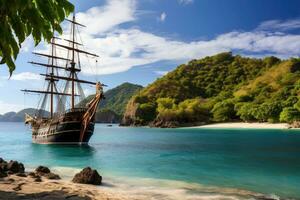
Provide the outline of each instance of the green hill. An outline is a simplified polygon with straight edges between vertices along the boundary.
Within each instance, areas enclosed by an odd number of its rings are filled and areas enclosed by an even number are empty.
[[[97,113],[96,117],[96,121],[99,122],[120,122],[120,121],[125,110],[127,104],[130,98],[144,87],[126,82],[112,89],[108,90],[104,93],[105,99],[100,102]],[[79,106],[87,104],[94,96],[95,95],[91,95],[86,98],[86,99],[81,102],[80,102]]]
[[[112,89],[106,91],[105,94],[106,99],[102,100],[97,111],[96,116],[96,122],[109,123],[116,123],[120,122],[125,109],[127,103],[132,96],[136,93],[142,89],[142,86],[129,83],[124,83]],[[36,113],[37,110],[32,108],[28,108],[17,112],[10,112],[3,114],[5,115],[0,115],[0,121],[7,122],[20,122],[24,121],[25,113],[32,114]],[[81,102],[80,102],[78,106],[85,105],[95,96],[90,94],[90,96]]]
[[[31,108],[28,108],[24,109],[18,112],[9,112],[2,115],[0,115],[0,121],[3,122],[20,122],[24,121],[25,113],[32,115],[34,115],[37,111],[37,109]],[[49,114],[46,110],[45,112],[47,112]]]
[[[142,90],[136,95],[132,97],[127,105],[122,124],[125,125],[147,125],[161,127],[172,127],[201,124],[215,122],[238,121],[248,121],[291,122],[300,119],[300,102],[298,103],[300,76],[300,60],[293,58],[286,60],[281,60],[275,57],[267,57],[263,59],[259,59],[242,57],[238,55],[234,56],[230,53],[223,53],[197,60],[193,60],[186,64],[181,65],[171,72],[159,79]]]

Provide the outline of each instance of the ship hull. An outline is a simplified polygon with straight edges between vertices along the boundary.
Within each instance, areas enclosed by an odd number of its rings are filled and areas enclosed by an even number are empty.
[[[32,142],[40,144],[88,144],[89,141],[94,131],[94,126],[95,124],[93,120],[89,123],[83,135],[82,140],[80,137],[80,133],[82,129],[82,112],[76,113],[68,113],[59,119],[55,120],[49,120],[34,127],[32,127]],[[63,120],[67,118],[69,120]]]

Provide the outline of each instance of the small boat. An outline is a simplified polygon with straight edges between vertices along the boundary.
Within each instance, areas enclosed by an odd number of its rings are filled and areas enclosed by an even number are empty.
[[[77,26],[84,26],[75,20],[75,14],[72,20],[66,20],[71,23],[71,30],[70,39],[66,39],[55,37],[52,38],[50,45],[50,54],[34,52],[35,55],[48,58],[48,63],[34,62],[30,62],[31,64],[41,66],[46,68],[46,73],[41,75],[45,77],[46,87],[44,90],[21,90],[26,93],[35,93],[42,94],[41,102],[37,112],[35,115],[25,114],[25,124],[30,124],[32,129],[32,139],[33,143],[46,144],[87,144],[94,132],[95,116],[99,103],[104,98],[103,91],[103,86],[106,86],[99,82],[95,82],[79,79],[78,76],[81,70],[80,55],[85,54],[94,58],[98,57],[98,55],[88,52],[82,49],[82,44],[77,41]],[[80,103],[85,97],[81,84],[90,84],[95,86],[95,97],[86,105],[81,105]],[[57,55],[56,48],[65,49],[66,52],[65,56]],[[62,83],[62,90],[58,90],[58,82]],[[49,112],[44,108],[49,105]],[[68,44],[63,44],[58,41],[62,41]]]

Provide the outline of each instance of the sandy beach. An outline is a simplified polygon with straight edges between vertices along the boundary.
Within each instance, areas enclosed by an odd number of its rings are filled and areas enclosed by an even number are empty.
[[[235,122],[231,122],[229,123],[218,123],[206,125],[190,127],[188,128],[236,128],[241,129],[239,128],[252,129],[288,129],[289,127],[287,123],[273,123],[275,124],[267,123],[253,123]]]
[[[98,186],[72,183],[72,182],[64,179],[60,180],[49,180],[42,177],[42,182],[35,182],[33,178],[29,177],[20,177],[15,175],[11,175],[5,178],[0,178],[0,200],[15,200],[24,199],[29,200],[33,199],[44,200],[63,200],[67,199],[74,200],[150,200],[201,200],[214,199],[218,200],[225,199],[236,199],[245,200],[250,198],[252,199],[267,200],[275,200],[276,198],[253,192],[231,188],[206,187],[192,183],[188,184],[178,181],[171,181],[157,180],[154,182],[150,179],[140,179],[144,186],[138,186],[138,183],[129,181],[126,186],[122,185],[106,185]],[[194,191],[194,194],[189,192]]]
[[[35,182],[33,178],[29,177],[19,177],[15,175],[11,175],[0,179],[0,199],[6,200],[19,199],[31,199],[54,200],[66,199],[75,200],[91,200],[89,199],[98,200],[125,200],[129,199],[123,196],[118,196],[118,194],[105,191],[99,187],[91,185],[77,184],[70,181],[62,180],[50,180],[42,178],[42,182]]]

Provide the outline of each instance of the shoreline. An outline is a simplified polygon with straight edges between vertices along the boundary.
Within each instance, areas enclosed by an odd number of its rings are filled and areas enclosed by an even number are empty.
[[[223,129],[221,128],[228,129],[290,129],[289,126],[289,124],[285,123],[263,123],[255,122],[251,123],[243,122],[227,122],[225,123],[220,123],[208,124],[199,126],[181,127],[179,128],[187,128],[191,129],[195,128],[212,128]]]
[[[0,178],[0,199],[3,200],[9,199],[14,200],[20,199],[61,200],[65,199],[78,200],[146,200],[150,199],[155,200],[184,200],[229,199],[235,199],[244,200],[248,199],[271,200],[277,200],[279,196],[269,194],[265,194],[244,189],[224,186],[204,185],[197,183],[174,180],[154,178],[131,177],[117,176],[115,177],[107,176],[101,185],[83,184],[73,182],[67,177],[71,177],[81,169],[73,168],[59,168],[55,167],[48,171],[59,172],[58,176],[62,175],[62,179],[50,179],[44,174],[39,175],[39,180],[36,179],[36,175],[32,176],[33,171],[25,171],[17,173],[7,173],[7,176]],[[34,172],[38,175],[38,170],[39,166]]]
[[[7,200],[28,199],[51,200],[55,199],[86,200],[159,200],[163,200],[167,199],[172,200],[187,200],[226,199],[235,199],[244,200],[248,199],[271,200],[275,200],[279,198],[278,196],[259,193],[242,189],[212,186],[206,186],[195,183],[191,183],[173,180],[155,179],[148,178],[130,179],[128,181],[118,182],[110,180],[104,183],[100,186],[74,183],[65,179],[55,180],[51,180],[43,178],[41,182],[36,182],[30,177],[21,177],[14,175],[9,175],[8,177],[0,178],[0,199]]]
[[[30,176],[24,177],[20,177],[15,175],[11,175],[0,179],[0,199],[35,199],[49,200],[58,199],[62,199],[91,200],[104,200],[108,199],[121,200],[129,200],[125,196],[114,193],[111,192],[94,185],[78,184],[68,181],[64,179],[58,180],[50,180],[43,178],[41,182],[35,182]]]

